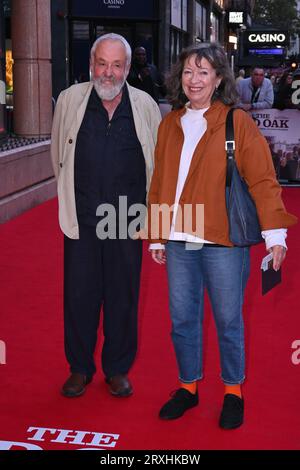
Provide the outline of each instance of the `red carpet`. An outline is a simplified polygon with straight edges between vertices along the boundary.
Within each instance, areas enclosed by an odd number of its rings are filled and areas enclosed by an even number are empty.
[[[187,413],[183,418],[173,422],[161,422],[157,416],[160,407],[168,398],[169,392],[177,387],[177,374],[174,355],[169,335],[170,325],[168,316],[166,280],[164,268],[154,264],[145,249],[141,290],[140,315],[140,340],[138,357],[130,375],[136,392],[129,399],[116,399],[108,394],[100,367],[92,383],[83,397],[71,400],[60,396],[59,389],[69,373],[63,350],[62,297],[62,237],[57,226],[57,203],[55,199],[0,227],[1,254],[0,259],[0,338],[6,345],[6,364],[0,365],[1,384],[0,399],[0,448],[9,447],[8,441],[22,444],[14,449],[31,445],[52,450],[94,448],[126,450],[131,449],[191,449],[300,449],[300,409],[299,405],[300,365],[292,363],[292,343],[300,338],[299,280],[300,276],[299,239],[300,225],[290,229],[288,238],[289,252],[283,268],[283,283],[263,298],[260,291],[260,260],[265,253],[263,245],[252,249],[252,272],[246,296],[245,311],[246,335],[248,356],[247,365],[247,381],[244,386],[246,408],[244,427],[234,431],[223,431],[218,428],[218,417],[223,398],[223,387],[219,377],[219,362],[214,325],[208,304],[206,309],[205,332],[205,378],[199,387],[200,405]],[[300,217],[300,188],[286,188],[283,193],[289,211]],[[45,431],[29,428],[46,428],[50,430]]]

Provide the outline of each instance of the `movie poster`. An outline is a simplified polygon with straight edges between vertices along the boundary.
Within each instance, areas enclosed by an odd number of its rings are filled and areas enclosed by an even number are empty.
[[[250,112],[258,127],[267,140],[269,144],[277,177],[281,181],[300,181],[300,110],[294,109],[279,110],[275,109],[264,109],[266,110],[252,111]]]

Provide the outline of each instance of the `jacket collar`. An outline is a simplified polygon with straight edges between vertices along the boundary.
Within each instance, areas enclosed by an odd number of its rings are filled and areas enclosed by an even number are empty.
[[[215,100],[211,105],[208,110],[204,114],[204,116],[207,121],[207,134],[210,134],[216,131],[220,126],[224,125],[227,113],[225,111],[229,108],[219,100]],[[176,123],[181,129],[181,120],[182,116],[186,113],[186,106],[175,111],[177,113],[176,118]]]
[[[200,160],[201,160],[204,148],[208,141],[211,135],[223,125],[224,126],[226,118],[228,106],[227,106],[218,100],[218,101],[213,102],[209,109],[204,113],[204,116],[207,121],[207,130],[199,142],[195,150],[188,173],[183,190],[185,188],[191,177],[196,170]],[[181,118],[186,112],[186,108],[183,108],[177,111],[176,122],[180,127],[182,132],[181,122]],[[178,164],[179,167],[179,161]]]
[[[93,88],[93,83],[91,80],[90,82],[86,82],[81,84],[78,87],[78,91],[80,90],[82,94],[82,100],[80,104],[77,109],[76,116],[75,120],[76,118],[77,127],[79,128],[83,119],[88,102],[91,93]]]

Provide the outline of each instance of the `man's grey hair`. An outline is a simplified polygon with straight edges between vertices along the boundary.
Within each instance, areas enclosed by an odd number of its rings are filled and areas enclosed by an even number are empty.
[[[126,39],[122,36],[118,34],[112,33],[108,33],[97,38],[92,47],[90,53],[90,58],[91,62],[93,62],[95,53],[98,46],[102,41],[109,40],[114,41],[118,41],[122,43],[125,49],[126,53],[126,65],[129,66],[131,62],[132,55],[132,51],[130,46]]]

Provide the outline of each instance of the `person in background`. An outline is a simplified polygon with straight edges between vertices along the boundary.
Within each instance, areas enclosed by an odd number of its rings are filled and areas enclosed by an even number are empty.
[[[298,146],[293,146],[292,158],[296,161],[298,162],[300,159],[300,147]]]
[[[227,113],[238,99],[235,82],[223,48],[215,44],[208,46],[193,46],[181,53],[167,81],[170,102],[174,110],[164,117],[159,129],[155,157],[155,167],[149,194],[149,236],[151,243],[150,248],[153,260],[159,264],[167,263],[169,302],[172,324],[172,339],[179,371],[179,387],[161,409],[159,415],[161,419],[169,420],[181,417],[187,410],[198,405],[198,384],[203,378],[203,329],[204,289],[208,290],[217,329],[221,362],[221,377],[224,384],[224,399],[219,421],[220,428],[231,429],[241,426],[244,418],[244,400],[241,385],[245,379],[245,357],[243,315],[243,298],[249,274],[249,247],[235,247],[230,240],[225,198],[226,172],[225,127]],[[273,253],[273,266],[275,270],[279,269],[286,255],[286,228],[296,222],[296,217],[287,213],[281,198],[281,188],[277,181],[268,144],[249,115],[241,110],[236,110],[234,114],[236,161],[240,172],[248,183],[251,195],[256,205],[266,249]],[[204,225],[196,222],[199,204],[204,206]],[[174,208],[163,217],[162,208]],[[157,225],[153,219],[160,209]]]
[[[255,67],[252,72],[250,77],[239,81],[237,85],[237,90],[239,94],[240,98],[237,107],[244,109],[246,111],[252,110],[267,109],[272,108],[274,100],[274,94],[273,87],[271,81],[267,78],[265,78],[264,69],[259,67]]]
[[[133,59],[131,69],[127,80],[130,85],[146,92],[158,103],[160,95],[164,95],[164,86],[163,79],[156,66],[147,62],[147,55],[146,51],[144,47],[137,47],[134,51],[133,55]]]
[[[277,92],[275,94],[274,104],[273,107],[280,110],[286,109],[290,109],[294,107],[292,101],[292,95],[294,90],[292,89],[293,75],[291,72],[286,72],[281,78],[279,84]]]
[[[273,85],[274,97],[275,97],[277,92],[278,92],[280,82],[282,75],[276,75],[274,83],[272,83]]]
[[[94,356],[101,307],[103,307],[103,323],[104,343],[102,349],[102,368],[111,394],[116,397],[128,397],[134,391],[127,375],[135,359],[137,348],[137,320],[142,250],[142,241],[115,234],[100,237],[96,229],[101,219],[98,215],[98,207],[113,207],[116,215],[116,234],[119,233],[119,218],[124,216],[119,209],[119,196],[125,196],[129,207],[134,204],[144,204],[153,169],[154,149],[158,127],[161,117],[158,106],[149,95],[128,85],[126,81],[131,61],[131,50],[129,44],[122,36],[111,33],[98,38],[91,49],[90,58],[91,81],[72,86],[60,94],[56,106],[52,130],[51,153],[54,171],[58,182],[59,214],[60,227],[64,234],[64,317],[65,351],[71,374],[64,384],[61,391],[64,396],[69,398],[82,396],[96,371]]]
[[[244,79],[245,77],[245,71],[244,69],[240,69],[239,72],[238,77],[236,79],[236,84],[240,83],[238,82]]]

